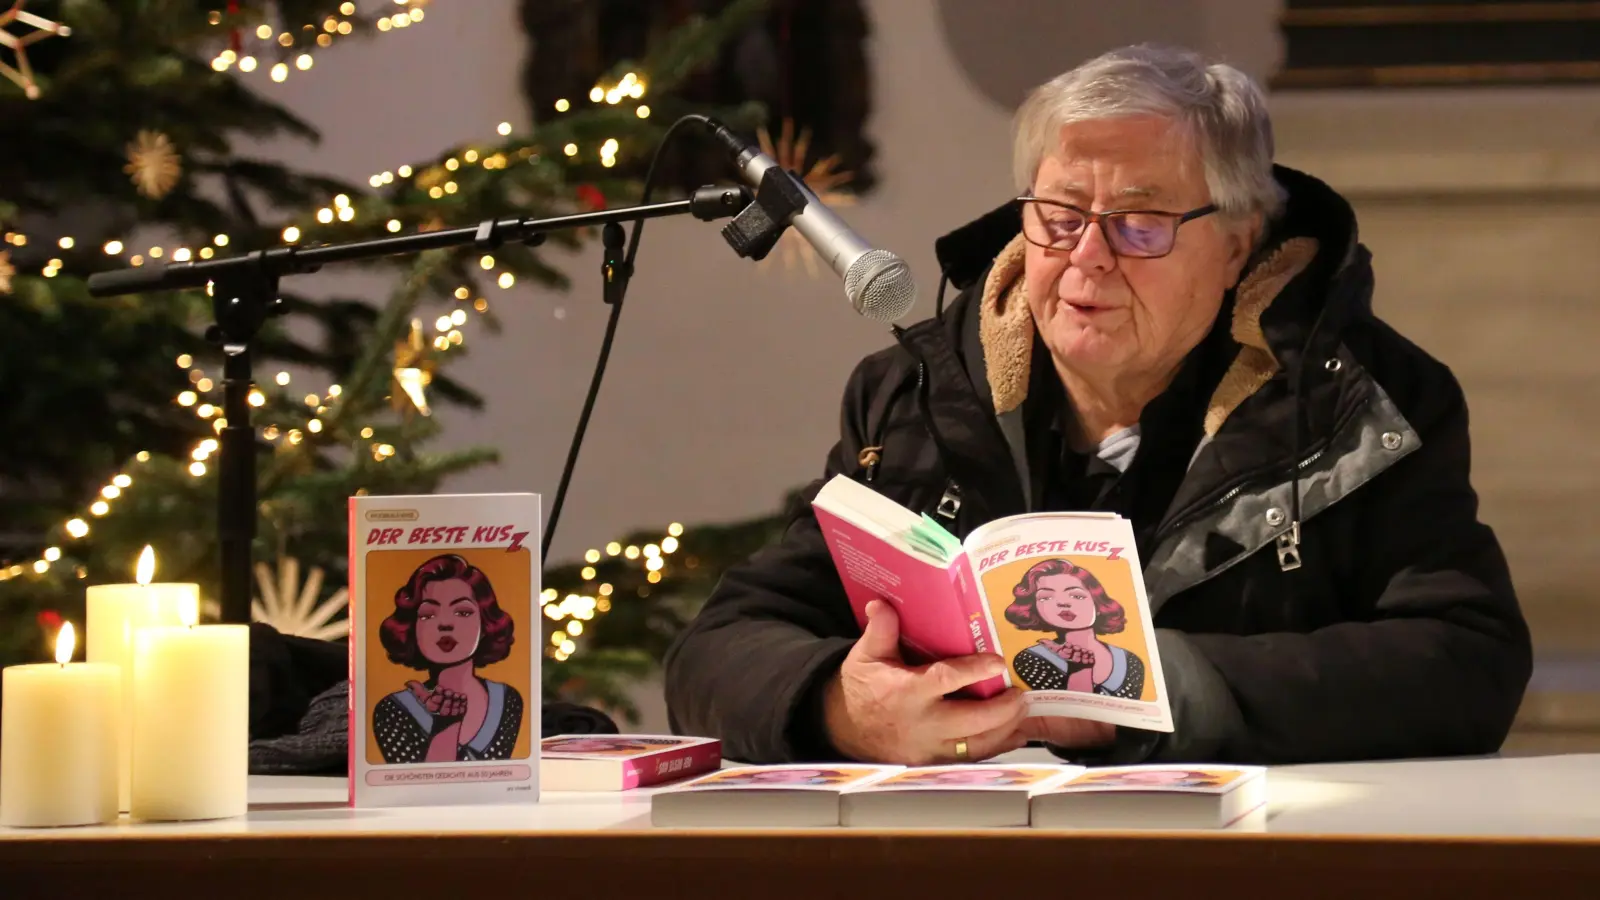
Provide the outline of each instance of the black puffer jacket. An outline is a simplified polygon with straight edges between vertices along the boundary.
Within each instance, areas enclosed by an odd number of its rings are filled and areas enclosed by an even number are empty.
[[[1228,364],[1204,411],[1204,434],[1164,516],[1142,523],[1151,538],[1141,550],[1176,727],[1171,735],[1120,728],[1115,748],[1089,761],[1200,760],[1278,763],[1495,752],[1507,734],[1531,671],[1531,646],[1504,558],[1492,531],[1478,520],[1470,467],[1467,406],[1451,371],[1372,315],[1370,261],[1346,201],[1318,180],[1280,167],[1277,177],[1290,193],[1289,208],[1229,299]],[[1009,205],[939,241],[940,265],[961,294],[942,315],[897,332],[898,344],[860,362],[845,391],[841,437],[827,458],[824,478],[847,472],[910,508],[940,515],[961,536],[990,519],[1026,511],[1038,488],[1031,482],[1020,411],[1008,409],[1018,376],[1001,307],[1020,267],[1018,211]],[[771,763],[830,753],[818,715],[819,686],[838,666],[859,632],[815,519],[803,506],[782,541],[729,573],[666,659],[667,702],[675,730],[721,737],[731,758]]]

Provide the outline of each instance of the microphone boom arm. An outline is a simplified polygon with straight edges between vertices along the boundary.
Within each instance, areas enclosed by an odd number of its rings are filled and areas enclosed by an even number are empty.
[[[751,202],[751,192],[743,186],[700,187],[689,199],[544,218],[489,219],[475,226],[314,247],[281,247],[224,259],[142,266],[95,273],[86,282],[91,296],[104,297],[153,291],[211,287],[215,323],[207,328],[206,339],[220,346],[224,354],[224,427],[220,430],[218,453],[218,525],[222,622],[244,624],[250,622],[252,545],[256,534],[256,436],[248,400],[253,381],[250,343],[268,318],[285,312],[277,291],[281,276],[316,272],[323,264],[363,260],[466,245],[488,250],[513,241],[537,246],[549,231],[603,225],[621,230],[617,223],[689,213],[705,222],[736,215]],[[605,299],[609,305],[629,274],[608,246]]]

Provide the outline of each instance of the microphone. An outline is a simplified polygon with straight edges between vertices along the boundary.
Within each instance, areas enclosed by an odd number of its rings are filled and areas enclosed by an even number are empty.
[[[755,203],[724,229],[724,235],[740,255],[760,259],[773,247],[785,226],[793,226],[844,281],[846,297],[859,314],[878,321],[894,321],[906,315],[915,303],[916,290],[909,266],[894,253],[872,247],[814,195],[802,179],[783,169],[778,162],[713,118],[706,121],[714,136],[731,152],[742,179],[757,189]]]

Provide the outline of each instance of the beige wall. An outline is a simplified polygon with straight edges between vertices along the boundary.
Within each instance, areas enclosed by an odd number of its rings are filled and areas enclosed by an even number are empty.
[[[1600,90],[1273,98],[1281,158],[1352,192],[1379,272],[1378,311],[1458,371],[1471,401],[1485,516],[1503,535],[1543,650],[1600,644],[1588,583],[1600,498],[1595,452],[1600,309],[1592,296],[1600,278]],[[884,328],[851,313],[834,281],[735,259],[710,225],[667,220],[650,225],[611,367],[555,545],[556,556],[569,557],[634,526],[734,518],[770,509],[785,489],[816,474],[836,428],[838,395],[854,361],[890,340]],[[879,150],[880,190],[844,214],[863,234],[909,259],[923,289],[916,315],[929,315],[937,279],[931,244],[935,236],[1007,198],[1009,111],[1027,86],[1110,46],[1147,39],[1190,43],[1265,78],[1279,60],[1275,0],[1128,0],[1114,4],[1034,0],[871,0],[874,104],[869,126]],[[510,0],[431,5],[425,25],[321,55],[316,70],[275,89],[329,135],[321,150],[286,150],[293,159],[357,179],[523,118],[515,81],[523,49]],[[469,336],[470,356],[456,371],[489,399],[482,416],[447,410],[450,445],[491,442],[505,454],[503,465],[460,479],[458,490],[554,490],[605,318],[596,294],[597,255],[587,251],[559,262],[576,284],[566,296],[524,287],[490,296],[508,326],[501,337]],[[645,724],[661,725],[658,703]]]

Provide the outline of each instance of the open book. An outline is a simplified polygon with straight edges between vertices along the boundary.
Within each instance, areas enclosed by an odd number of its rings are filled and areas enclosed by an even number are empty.
[[[865,607],[873,598],[890,602],[899,614],[902,648],[909,662],[918,663],[977,653],[998,653],[1009,663],[1005,674],[962,691],[972,697],[991,697],[1014,683],[1025,687],[1029,715],[1076,717],[1158,731],[1173,730],[1143,578],[1130,522],[1112,513],[1031,513],[999,519],[977,528],[962,542],[929,517],[911,511],[842,474],[825,484],[812,504],[859,623],[865,627]]]

